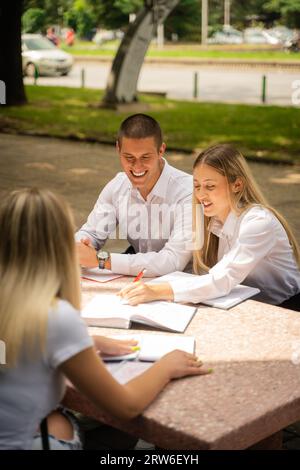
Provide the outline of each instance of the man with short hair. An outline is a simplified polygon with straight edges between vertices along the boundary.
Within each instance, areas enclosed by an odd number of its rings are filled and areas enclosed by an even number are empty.
[[[160,127],[156,120],[146,114],[135,114],[122,122],[118,135],[116,146],[124,172],[118,174],[103,189],[87,221],[76,234],[77,247],[81,266],[111,269],[113,272],[128,275],[136,275],[144,269],[146,277],[157,276],[184,269],[191,258],[192,220],[192,176],[171,166],[163,157],[166,148]],[[120,238],[126,238],[130,244],[130,254],[110,253],[102,249],[106,240],[115,236],[118,225]]]

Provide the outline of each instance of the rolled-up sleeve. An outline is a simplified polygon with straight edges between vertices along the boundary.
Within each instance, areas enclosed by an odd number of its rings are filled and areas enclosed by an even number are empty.
[[[215,266],[211,268],[208,274],[196,276],[193,278],[170,281],[170,284],[174,293],[174,300],[177,301],[197,303],[207,300],[226,295],[237,285],[241,283],[256,266],[272,249],[275,243],[272,226],[273,220],[270,214],[266,213],[259,215],[246,214],[241,223],[238,236],[232,247]]]

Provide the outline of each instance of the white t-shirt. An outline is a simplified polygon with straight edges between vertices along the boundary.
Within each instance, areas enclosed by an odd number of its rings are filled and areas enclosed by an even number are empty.
[[[300,272],[297,264],[285,230],[275,215],[267,209],[259,205],[255,205],[239,216],[231,211],[223,225],[213,218],[210,225],[210,231],[219,237],[218,263],[211,268],[208,274],[198,276],[192,279],[186,279],[170,281],[174,294],[174,301],[199,303],[202,301],[226,295],[238,284],[242,283],[246,285],[259,288],[261,292],[255,299],[268,303],[277,305],[300,292]]]
[[[45,354],[34,361],[26,359],[25,355],[14,368],[6,369],[0,365],[0,449],[31,449],[33,438],[42,419],[57,406],[63,397],[65,390],[65,380],[63,374],[57,369],[61,364],[78,353],[92,346],[93,342],[87,331],[86,325],[80,317],[80,313],[71,306],[67,301],[59,300],[54,308],[49,311],[47,339]]]

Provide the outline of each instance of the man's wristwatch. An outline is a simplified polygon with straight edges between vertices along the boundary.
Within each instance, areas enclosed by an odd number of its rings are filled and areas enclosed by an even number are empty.
[[[104,269],[105,267],[105,263],[110,257],[110,253],[107,251],[99,250],[96,254],[98,260],[99,268],[100,269]]]

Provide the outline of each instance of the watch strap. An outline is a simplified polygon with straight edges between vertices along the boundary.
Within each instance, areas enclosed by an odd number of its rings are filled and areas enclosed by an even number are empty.
[[[99,269],[104,269],[105,267],[105,261],[107,260],[103,259],[99,259],[98,257],[99,267]]]
[[[101,251],[100,249],[98,253],[97,251],[97,256],[99,269],[105,269],[105,262],[110,259],[110,253],[108,252],[104,252],[105,254],[106,255],[102,258],[100,255]]]

